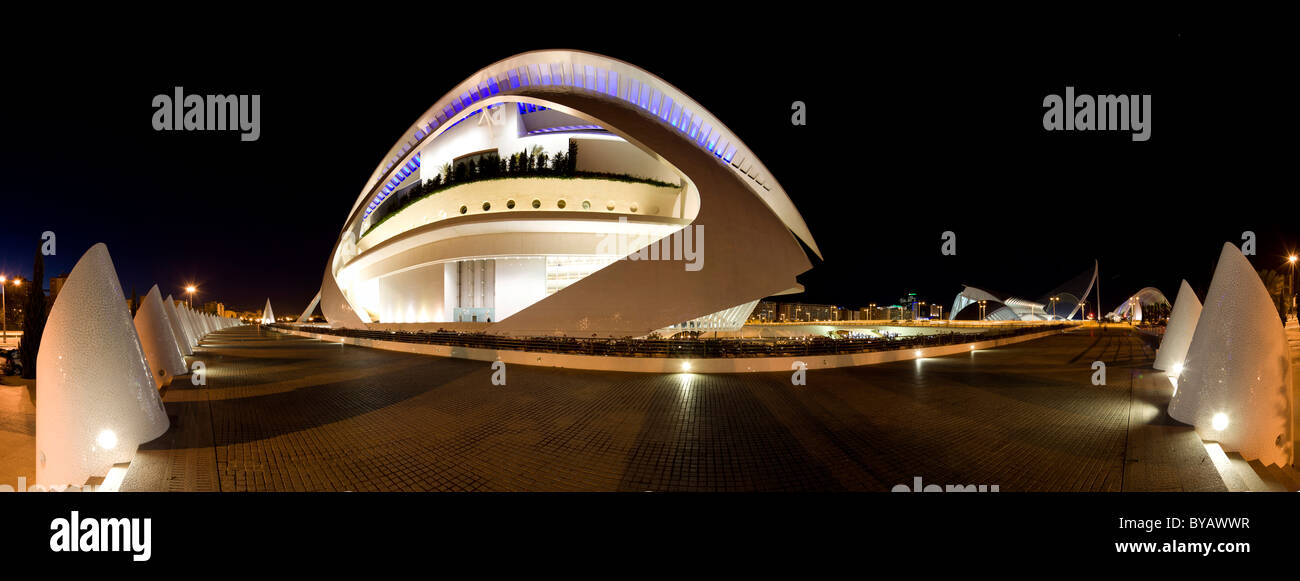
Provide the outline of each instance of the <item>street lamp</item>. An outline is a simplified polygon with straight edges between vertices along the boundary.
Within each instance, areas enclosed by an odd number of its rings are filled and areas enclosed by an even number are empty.
[[[1288,264],[1290,269],[1289,282],[1289,294],[1288,296],[1290,304],[1291,310],[1295,315],[1295,297],[1294,274],[1297,261],[1299,257],[1295,254],[1291,254],[1288,258]]]
[[[3,321],[3,332],[2,339],[0,339],[0,344],[7,343],[7,307],[5,304],[5,297],[4,293],[7,280],[5,276],[0,276],[0,321]]]
[[[0,328],[2,328],[2,334],[0,334],[0,344],[7,344],[7,308],[5,292],[5,288],[9,281],[5,276],[0,275]],[[22,280],[18,277],[11,280],[15,287],[21,286]]]
[[[192,308],[192,302],[193,296],[197,289],[194,285],[187,285],[185,290],[189,297],[189,308],[193,309]]]

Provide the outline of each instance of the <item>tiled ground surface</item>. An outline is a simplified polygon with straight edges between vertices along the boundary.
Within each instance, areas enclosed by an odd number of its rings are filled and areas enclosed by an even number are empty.
[[[35,409],[29,387],[33,381],[11,376],[1,376],[0,381],[0,486],[9,486],[15,489],[21,488],[19,478],[25,479],[26,483],[35,484]]]
[[[624,490],[628,491],[885,490],[918,476],[933,484],[998,484],[1003,491],[1106,491],[1142,489],[1143,481],[1123,483],[1130,419],[1130,393],[1153,354],[1131,331],[1093,329],[970,354],[865,367],[808,372],[808,386],[792,387],[789,374],[709,375],[641,375],[511,366],[505,386],[493,386],[488,363],[342,346],[248,328],[212,334],[196,357],[207,365],[207,387],[174,386],[164,396],[175,423],[169,434],[141,449],[123,487],[129,490]],[[1091,385],[1091,364],[1098,359],[1108,364],[1107,386]],[[1186,427],[1167,426],[1194,448],[1201,446]],[[1177,474],[1156,488],[1183,487]],[[1218,483],[1191,482],[1186,488],[1213,489]]]

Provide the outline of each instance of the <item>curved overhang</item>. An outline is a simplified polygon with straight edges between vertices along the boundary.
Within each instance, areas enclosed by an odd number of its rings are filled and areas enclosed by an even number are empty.
[[[1146,287],[1129,297],[1112,311],[1107,315],[1122,317],[1128,316],[1132,310],[1136,319],[1141,320],[1143,306],[1163,304],[1170,304],[1164,293],[1153,287]]]
[[[821,258],[821,254],[806,224],[786,192],[747,146],[715,116],[673,85],[634,65],[595,53],[573,50],[538,50],[512,56],[485,67],[459,84],[436,102],[410,127],[376,167],[355,203],[343,228],[344,232],[360,224],[368,204],[414,157],[426,143],[436,139],[449,128],[482,108],[496,103],[523,102],[544,105],[584,119],[599,121],[558,101],[544,98],[546,93],[569,93],[595,97],[637,109],[676,129],[679,135],[713,154],[719,164],[737,176],[782,222],[786,228]],[[614,125],[600,125],[655,156],[660,157]]]

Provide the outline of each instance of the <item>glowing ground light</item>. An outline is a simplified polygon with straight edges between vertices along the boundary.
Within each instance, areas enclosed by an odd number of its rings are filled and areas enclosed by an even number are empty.
[[[1229,423],[1227,415],[1221,412],[1215,414],[1212,419],[1212,426],[1215,431],[1223,431],[1228,427]]]
[[[914,352],[917,357],[921,357],[922,355],[922,350],[918,349]]]
[[[118,439],[115,433],[111,430],[104,429],[106,430],[101,431],[96,438],[96,442],[102,449],[111,449],[115,448],[118,442]]]
[[[1177,376],[1181,375],[1183,368],[1183,363],[1175,363],[1172,367],[1172,372]]]
[[[682,363],[682,371],[687,372],[691,371],[691,363],[688,361],[686,361]]]

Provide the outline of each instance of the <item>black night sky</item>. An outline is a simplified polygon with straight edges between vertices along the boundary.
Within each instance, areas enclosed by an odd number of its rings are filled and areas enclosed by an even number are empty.
[[[409,35],[419,50],[407,52],[368,31],[307,32],[273,28],[238,34],[166,33],[132,47],[118,36],[75,35],[78,49],[47,52],[10,38],[5,53],[25,55],[7,67],[0,103],[0,189],[4,220],[0,233],[0,274],[30,276],[32,257],[42,231],[56,232],[58,255],[47,259],[47,276],[66,272],[92,243],[107,242],[126,292],[145,293],[153,283],[178,297],[189,280],[202,286],[195,303],[220,299],[230,308],[254,311],[269,296],[278,314],[297,314],[318,289],[329,250],[371,170],[412,121],[454,84],[500,58],[535,48],[574,48],[603,53],[646,68],[681,88],[719,117],[757,153],[794,199],[826,257],[800,278],[808,292],[787,299],[851,306],[891,302],[910,291],[947,306],[964,283],[1034,298],[1101,260],[1103,304],[1109,310],[1138,288],[1156,285],[1172,299],[1183,276],[1203,295],[1221,246],[1250,229],[1259,237],[1255,267],[1282,268],[1283,255],[1300,241],[1300,209],[1288,175],[1294,160],[1294,117],[1281,115],[1295,67],[1283,67],[1282,42],[1263,36],[1248,40],[1148,31],[1139,36],[1012,35],[1008,31],[888,35],[888,27],[818,24],[818,30],[759,43],[745,26],[709,28],[708,42],[652,42],[657,25],[618,34],[511,37],[482,33]],[[1127,133],[1044,132],[1042,99],[1071,85],[1082,93],[1152,93],[1152,136],[1149,142],[1132,142]],[[236,132],[153,132],[151,98],[176,86],[197,94],[262,94],[261,140],[241,143]],[[789,108],[796,99],[808,103],[808,126],[792,127]],[[940,234],[949,229],[958,235],[958,255],[940,255]]]

